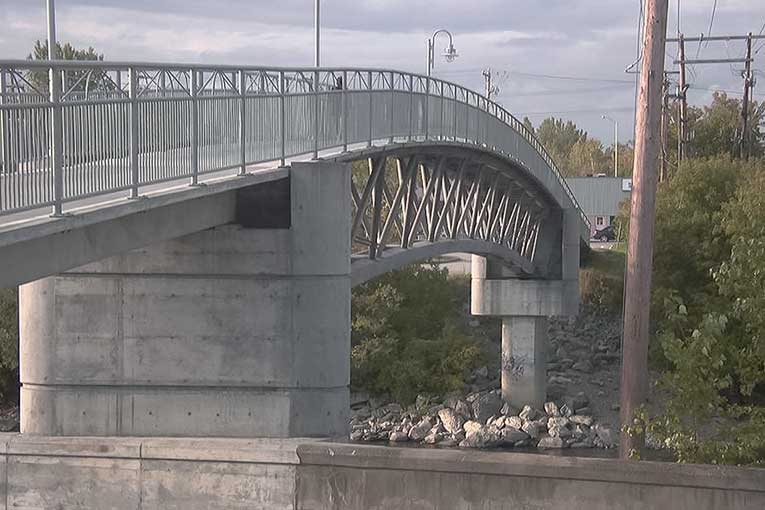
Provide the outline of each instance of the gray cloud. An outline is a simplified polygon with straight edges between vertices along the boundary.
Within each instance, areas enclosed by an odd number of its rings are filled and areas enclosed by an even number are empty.
[[[536,123],[549,114],[570,117],[594,135],[610,142],[611,126],[599,118],[606,111],[619,120],[622,141],[631,138],[634,85],[615,81],[581,81],[534,76],[549,75],[628,81],[635,79],[623,69],[635,59],[638,1],[632,0],[489,0],[323,0],[323,62],[327,65],[363,65],[424,71],[425,40],[434,28],[446,27],[453,32],[460,58],[450,65],[439,59],[434,74],[482,91],[481,69],[490,66],[495,69],[502,88],[499,99],[515,113],[528,114]],[[93,45],[110,59],[278,65],[310,65],[312,61],[313,0],[58,0],[58,37],[81,46]],[[0,45],[2,58],[24,58],[35,39],[45,38],[45,16],[43,0],[0,0]],[[765,3],[751,0],[728,0],[719,3],[713,30],[715,34],[757,32],[765,21]],[[708,102],[713,87],[736,91],[742,88],[735,66],[694,66],[690,73],[695,88],[690,92],[691,102]],[[683,0],[682,28],[688,35],[708,31],[711,0]],[[705,58],[741,55],[742,44],[702,45],[699,52]],[[673,0],[668,32],[677,30]],[[754,64],[765,70],[765,48]],[[689,44],[688,52],[693,57],[699,48]]]

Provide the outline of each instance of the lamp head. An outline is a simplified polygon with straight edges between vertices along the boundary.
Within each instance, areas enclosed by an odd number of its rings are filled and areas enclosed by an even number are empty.
[[[443,55],[447,62],[453,62],[455,58],[459,56],[456,50],[453,45],[454,44],[450,44],[448,48],[446,48],[443,54]]]

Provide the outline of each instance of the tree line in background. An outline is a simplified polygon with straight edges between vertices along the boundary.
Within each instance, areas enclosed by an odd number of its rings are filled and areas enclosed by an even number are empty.
[[[609,176],[614,174],[613,144],[605,145],[600,140],[590,137],[587,132],[569,120],[551,117],[544,119],[536,129],[528,118],[524,118],[524,124],[533,131],[566,177],[604,174]],[[724,92],[715,92],[709,105],[689,106],[687,118],[689,137],[685,151],[686,157],[699,158],[727,155],[736,158],[740,155],[742,136],[742,100],[730,97]],[[765,102],[752,101],[748,106],[749,119],[748,138],[750,142],[748,153],[750,157],[761,157],[765,151]],[[671,171],[677,167],[678,144],[677,139],[677,123],[671,118],[669,125],[666,147],[666,162]],[[632,176],[634,149],[631,141],[618,146],[618,160],[619,176]]]

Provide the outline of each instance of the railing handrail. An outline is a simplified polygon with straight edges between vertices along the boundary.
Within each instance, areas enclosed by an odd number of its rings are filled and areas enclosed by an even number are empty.
[[[548,166],[572,203],[579,211],[584,223],[589,226],[589,221],[554,160],[535,135],[516,117],[500,104],[475,91],[457,83],[412,72],[385,68],[359,67],[324,67],[282,66],[258,66],[222,64],[142,62],[91,60],[51,60],[8,59],[0,61],[0,69],[53,70],[96,70],[109,71],[142,70],[159,70],[225,72],[259,72],[274,73],[278,76],[284,73],[305,73],[311,77],[316,73],[363,73],[387,73],[404,77],[410,77],[410,93],[432,95],[429,87],[424,91],[414,91],[413,78],[424,80],[426,84],[436,83],[438,88],[445,85],[455,90],[453,100],[476,107],[492,116],[523,137],[542,158]],[[348,89],[349,91],[374,90],[370,81],[368,89]],[[461,91],[466,100],[460,101],[456,91]],[[288,92],[283,95],[292,95],[303,94],[307,92]],[[468,97],[475,97],[475,104],[471,105]],[[76,102],[87,102],[87,98]],[[197,96],[202,100],[206,96]]]

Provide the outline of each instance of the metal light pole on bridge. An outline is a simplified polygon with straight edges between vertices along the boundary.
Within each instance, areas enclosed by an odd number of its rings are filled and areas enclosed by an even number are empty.
[[[602,119],[611,121],[614,125],[614,177],[618,177],[618,121],[617,121],[611,117],[606,115],[602,115]]]
[[[315,67],[320,67],[320,0],[315,0]]]
[[[55,22],[55,4],[54,0],[46,0],[47,16],[48,46],[48,60],[55,60],[57,56],[57,46]]]
[[[453,36],[447,29],[437,29],[427,41],[428,46],[427,49],[427,76],[430,77],[434,63],[434,54],[435,40],[438,35],[442,33],[446,34],[449,38],[449,46],[443,55],[446,58],[447,62],[452,62],[458,55],[453,45]]]
[[[49,98],[52,105],[51,112],[51,124],[49,154],[49,162],[53,175],[54,188],[53,193],[54,204],[52,217],[63,217],[62,207],[63,191],[63,148],[62,144],[63,130],[62,109],[59,103],[62,83],[61,77],[51,64],[49,72]],[[47,0],[48,46],[48,61],[54,61],[58,55],[56,38],[55,19],[55,5],[54,0]]]

